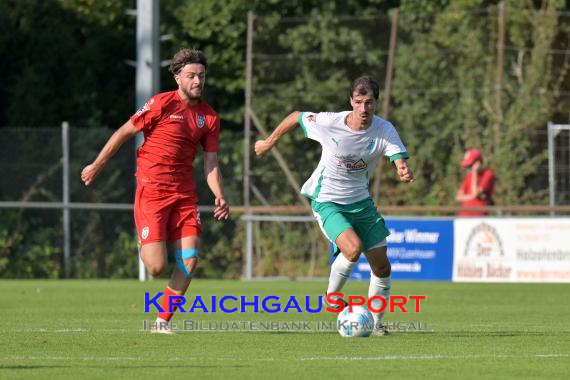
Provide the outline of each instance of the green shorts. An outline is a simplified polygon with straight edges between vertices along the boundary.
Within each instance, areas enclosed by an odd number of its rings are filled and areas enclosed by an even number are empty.
[[[362,243],[363,251],[366,251],[377,244],[383,241],[390,233],[386,227],[384,220],[377,210],[372,198],[368,198],[355,203],[344,205],[331,202],[326,202],[320,203],[313,200],[311,203],[313,213],[326,237],[335,245],[336,254],[340,253],[335,243],[339,235],[347,229],[352,228],[360,239]]]

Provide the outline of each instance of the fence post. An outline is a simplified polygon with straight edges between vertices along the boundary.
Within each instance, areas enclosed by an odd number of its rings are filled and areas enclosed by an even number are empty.
[[[64,274],[65,278],[70,278],[71,273],[70,256],[70,216],[69,201],[70,203],[69,194],[69,123],[65,121],[61,124],[62,142],[62,159],[63,181],[62,185],[63,189],[63,245],[64,267]]]
[[[252,81],[252,69],[253,31],[254,15],[253,11],[248,11],[247,16],[246,58],[245,108],[244,117],[244,172],[243,193],[244,207],[250,208],[250,166],[251,132],[251,117],[249,112],[251,107]],[[253,228],[252,221],[246,221],[246,237],[244,279],[248,280],[252,280],[253,242]]]
[[[252,280],[253,256],[253,222],[251,219],[247,219],[246,224],[246,255],[245,276],[245,280]]]

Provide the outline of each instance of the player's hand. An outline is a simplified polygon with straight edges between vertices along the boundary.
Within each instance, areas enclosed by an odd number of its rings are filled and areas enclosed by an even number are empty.
[[[214,218],[218,220],[226,220],[229,216],[229,204],[222,198],[216,198],[215,201]]]
[[[267,141],[269,140],[267,139],[263,140],[260,140],[255,143],[254,149],[257,156],[261,156],[267,153],[273,146],[274,145]]]
[[[404,182],[414,182],[415,178],[413,173],[411,169],[406,164],[402,165],[399,165],[397,168],[398,175],[401,181]]]
[[[93,163],[88,165],[82,170],[81,175],[81,180],[84,182],[85,186],[89,186],[95,179],[103,168]]]

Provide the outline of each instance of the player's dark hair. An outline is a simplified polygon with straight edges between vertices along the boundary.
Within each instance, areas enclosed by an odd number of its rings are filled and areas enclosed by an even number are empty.
[[[207,71],[208,65],[207,58],[203,52],[199,50],[193,49],[184,48],[177,52],[173,57],[170,64],[169,70],[173,75],[177,75],[182,69],[185,65],[190,64],[202,64]]]
[[[357,78],[353,81],[351,86],[350,91],[349,97],[352,98],[354,94],[359,95],[365,95],[369,92],[373,93],[375,99],[379,99],[379,86],[377,82],[372,78],[368,76],[362,76]]]

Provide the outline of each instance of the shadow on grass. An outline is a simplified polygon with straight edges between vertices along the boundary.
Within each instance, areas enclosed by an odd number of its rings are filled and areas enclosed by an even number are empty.
[[[137,365],[127,366],[123,365],[115,366],[103,365],[99,366],[91,365],[70,365],[66,366],[62,365],[0,365],[0,374],[2,371],[15,370],[26,370],[49,369],[102,369],[100,368],[109,369],[161,369],[168,368],[166,369],[177,368],[175,369],[184,368],[191,369],[195,368],[212,369],[220,368],[220,365],[184,365],[175,364],[171,365],[150,365],[152,366]],[[223,368],[251,368],[247,365],[232,365],[230,366],[223,366]]]

